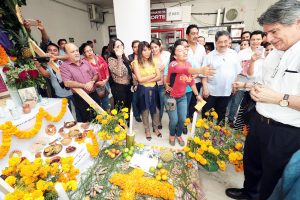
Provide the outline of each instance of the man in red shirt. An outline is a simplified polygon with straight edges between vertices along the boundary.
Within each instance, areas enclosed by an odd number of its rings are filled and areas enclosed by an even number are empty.
[[[68,56],[68,60],[60,66],[61,74],[63,80],[66,87],[73,88],[81,88],[85,90],[93,100],[95,100],[99,105],[100,100],[95,90],[96,88],[95,83],[98,79],[98,75],[95,69],[92,68],[86,60],[80,60],[80,56],[79,51],[77,46],[71,43],[65,44],[65,51]],[[90,107],[88,103],[77,94],[73,90],[75,102],[75,107],[77,107],[80,113],[83,122],[90,121],[94,118],[93,114],[88,112],[87,109]]]

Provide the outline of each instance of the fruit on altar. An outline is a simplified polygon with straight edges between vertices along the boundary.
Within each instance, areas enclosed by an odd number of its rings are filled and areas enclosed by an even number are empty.
[[[128,162],[130,161],[132,157],[129,155],[124,159]]]
[[[172,151],[168,150],[163,150],[161,153],[160,157],[162,161],[167,162],[171,161],[173,159],[173,155]]]
[[[121,152],[120,150],[113,148],[111,149],[106,149],[105,152],[109,157],[113,159],[117,157]]]
[[[154,168],[156,167],[151,166],[149,169],[150,174],[151,173],[154,173],[156,169]]]
[[[157,165],[157,169],[160,169],[164,166],[163,165],[160,161]]]

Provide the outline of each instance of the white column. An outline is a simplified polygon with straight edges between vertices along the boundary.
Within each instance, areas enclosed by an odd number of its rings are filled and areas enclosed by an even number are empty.
[[[117,37],[123,41],[125,45],[125,54],[128,55],[132,53],[131,43],[133,40],[148,41],[150,44],[151,34],[150,8],[150,0],[113,0],[114,6],[114,12]]]

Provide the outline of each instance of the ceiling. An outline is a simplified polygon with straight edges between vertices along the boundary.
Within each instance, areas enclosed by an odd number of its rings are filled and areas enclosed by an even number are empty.
[[[113,0],[76,0],[86,4],[95,4],[101,6],[103,8],[112,8],[113,6]],[[194,1],[192,0],[182,0],[184,1],[176,0],[150,0],[151,2],[151,4],[164,3],[170,3],[174,2],[183,3],[190,1]]]

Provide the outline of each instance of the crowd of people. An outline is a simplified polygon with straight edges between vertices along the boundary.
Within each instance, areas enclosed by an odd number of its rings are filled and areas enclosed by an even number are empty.
[[[226,31],[218,31],[215,36],[215,49],[207,48],[204,37],[199,35],[198,25],[191,24],[186,29],[186,39],[178,39],[168,51],[164,51],[164,46],[161,39],[153,37],[151,41],[145,41],[133,40],[132,45],[132,54],[126,56],[124,52],[124,43],[119,39],[112,39],[102,53],[102,57],[93,51],[93,42],[87,41],[78,48],[75,44],[69,43],[64,39],[60,39],[56,44],[51,41],[40,20],[37,26],[42,35],[42,48],[47,52],[48,56],[60,66],[60,74],[55,73],[46,63],[35,63],[38,70],[48,81],[49,88],[53,88],[52,97],[63,98],[68,98],[69,105],[74,104],[77,121],[85,122],[90,121],[95,117],[93,112],[88,112],[89,106],[72,88],[83,88],[103,109],[108,110],[114,107],[133,109],[134,118],[139,122],[143,123],[146,140],[152,140],[151,128],[156,137],[162,137],[162,119],[164,112],[168,114],[169,145],[174,146],[177,141],[180,146],[186,145],[181,135],[188,131],[183,122],[194,114],[197,102],[205,99],[206,103],[202,110],[202,115],[213,107],[219,116],[218,123],[228,122],[233,128],[240,129],[249,125],[249,133],[246,139],[244,151],[245,183],[242,189],[231,188],[225,191],[229,197],[237,199],[266,199],[270,196],[283,172],[285,166],[291,157],[300,147],[300,96],[300,67],[299,53],[300,37],[300,2],[295,0],[281,0],[273,5],[259,17],[258,21],[263,27],[264,32],[259,30],[251,31],[244,31],[241,36],[240,45],[233,49],[230,34]],[[30,29],[25,20],[24,26]],[[150,128],[149,114],[152,120]],[[279,185],[276,189],[281,190]]]

